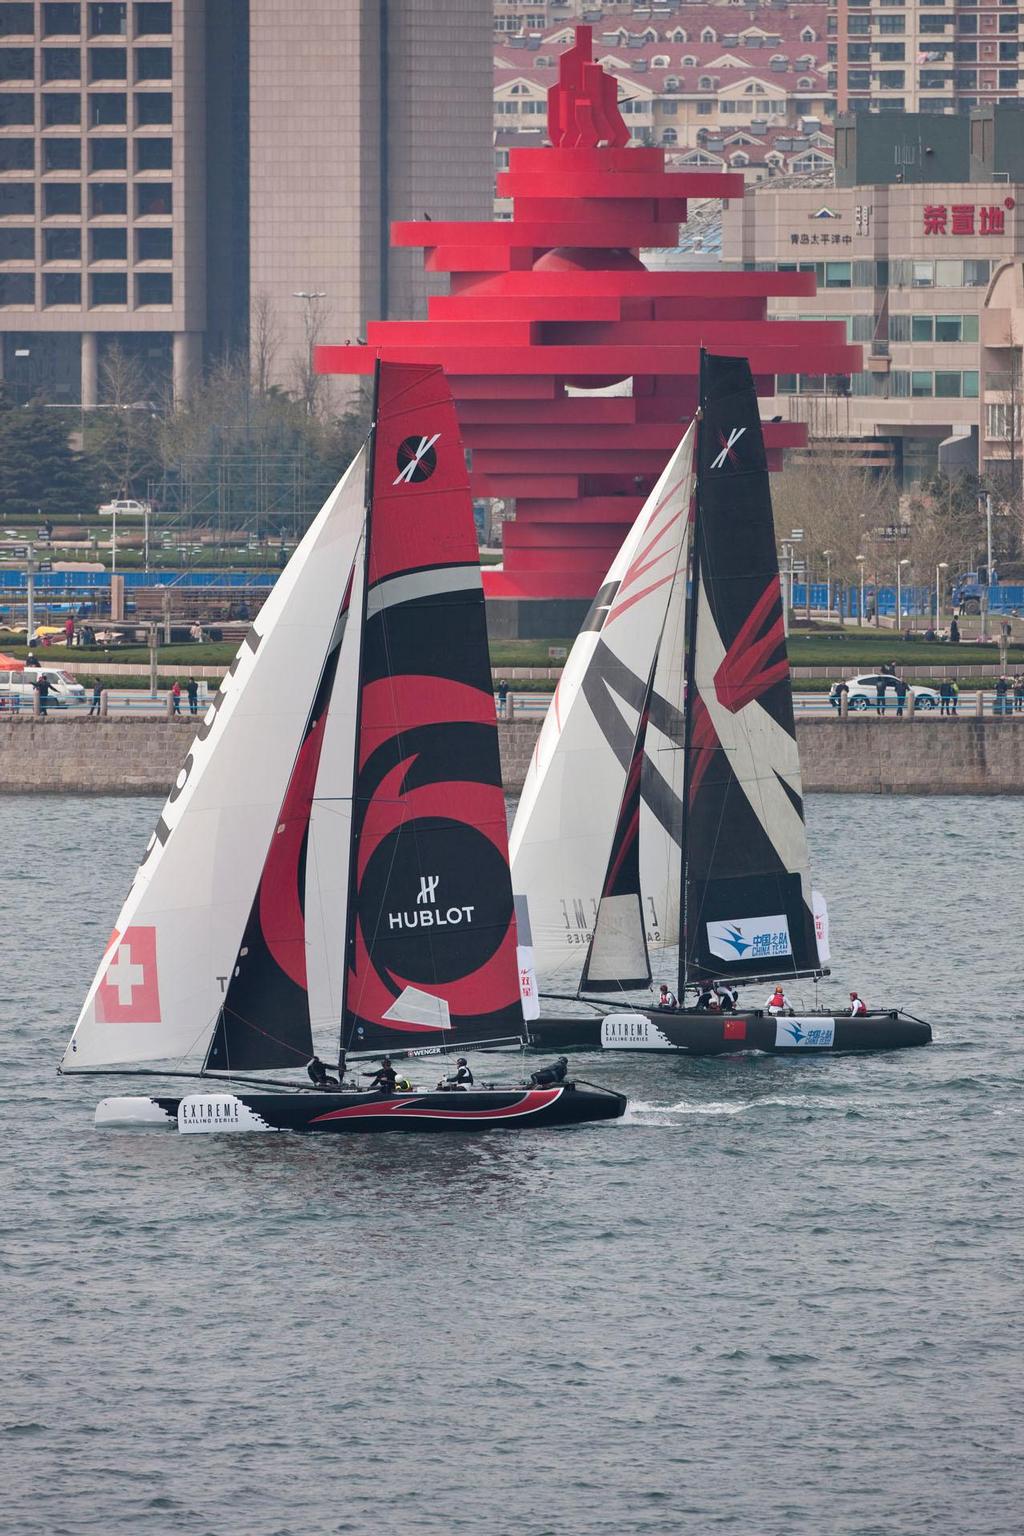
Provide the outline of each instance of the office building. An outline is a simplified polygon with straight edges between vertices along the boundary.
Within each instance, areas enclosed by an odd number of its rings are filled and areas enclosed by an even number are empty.
[[[491,103],[492,14],[489,0],[388,0],[204,0],[103,0],[99,3],[0,0],[0,373],[16,399],[42,391],[52,400],[94,406],[105,396],[104,355],[115,341],[142,364],[146,394],[184,393],[204,362],[244,349],[256,296],[274,331],[269,380],[292,388],[303,363],[312,304],[325,339],[355,337],[372,317],[417,313],[428,284],[410,257],[388,251],[387,224],[428,210],[438,217],[485,216],[492,194]]]

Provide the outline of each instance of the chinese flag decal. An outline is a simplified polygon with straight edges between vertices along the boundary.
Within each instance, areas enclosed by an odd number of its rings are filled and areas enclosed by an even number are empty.
[[[723,1026],[723,1039],[745,1040],[747,1035],[746,1021],[739,1019],[725,1019]]]
[[[111,957],[104,977],[97,989],[95,1000],[96,1019],[102,1023],[160,1023],[160,1016],[155,927],[129,927],[110,951]]]

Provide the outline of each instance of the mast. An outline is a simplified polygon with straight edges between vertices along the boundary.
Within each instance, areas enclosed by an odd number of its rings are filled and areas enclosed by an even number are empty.
[[[700,469],[702,442],[702,420],[707,352],[702,345],[700,349],[698,383],[698,407],[695,418],[693,517],[690,542],[689,583],[690,599],[686,619],[683,707],[684,721],[684,760],[681,831],[680,886],[680,912],[677,991],[679,1002],[683,1003],[688,982],[687,939],[689,916],[687,909],[687,858],[691,787],[692,737],[692,702],[694,695],[694,664],[697,630],[702,475]]]

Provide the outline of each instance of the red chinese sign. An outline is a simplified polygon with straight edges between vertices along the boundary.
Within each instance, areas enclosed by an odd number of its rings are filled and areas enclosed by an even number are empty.
[[[923,231],[925,235],[951,236],[1000,235],[1005,233],[1005,211],[1015,209],[1015,200],[1011,197],[1006,197],[1001,206],[986,205],[982,206],[964,204],[944,205],[925,205],[923,209]]]

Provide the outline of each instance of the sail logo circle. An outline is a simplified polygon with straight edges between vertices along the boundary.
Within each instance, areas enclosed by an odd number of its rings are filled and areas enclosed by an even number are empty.
[[[402,441],[397,451],[396,462],[399,472],[392,485],[422,483],[431,477],[436,469],[437,461],[436,444],[441,434],[435,433],[431,437],[411,436]]]

